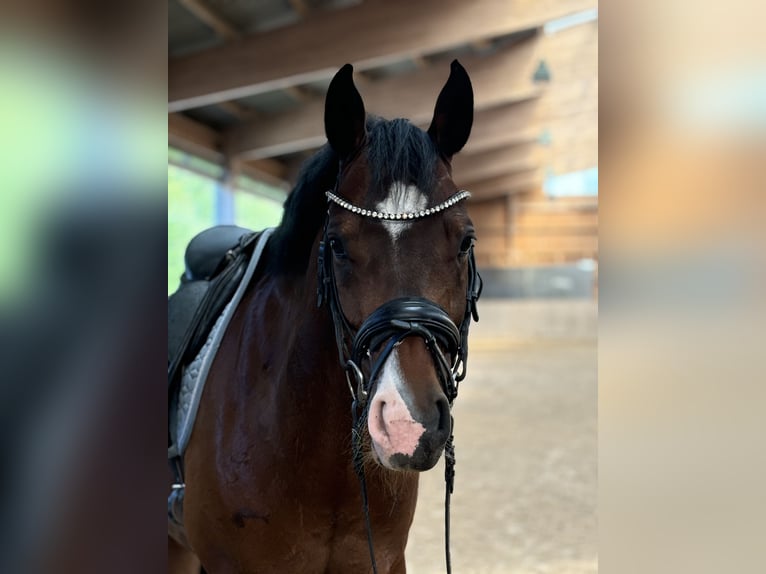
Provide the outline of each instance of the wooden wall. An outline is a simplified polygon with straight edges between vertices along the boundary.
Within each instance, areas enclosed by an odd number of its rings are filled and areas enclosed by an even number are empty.
[[[493,267],[518,267],[569,263],[584,259],[598,260],[598,211],[596,198],[567,198],[549,199],[539,190],[478,202],[469,202],[469,212],[473,220],[479,238],[476,249],[477,262],[480,266]]]

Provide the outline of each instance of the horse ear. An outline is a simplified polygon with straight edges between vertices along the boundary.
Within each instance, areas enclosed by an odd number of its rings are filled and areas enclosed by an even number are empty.
[[[451,64],[451,73],[437,100],[432,121],[428,133],[443,155],[450,158],[464,147],[470,135],[473,119],[473,92],[470,79],[466,71],[456,59]]]
[[[334,76],[329,86],[326,98],[324,119],[326,136],[331,147],[341,158],[345,158],[355,150],[364,141],[366,115],[362,99],[354,84],[352,75],[353,71],[352,65],[346,64]]]

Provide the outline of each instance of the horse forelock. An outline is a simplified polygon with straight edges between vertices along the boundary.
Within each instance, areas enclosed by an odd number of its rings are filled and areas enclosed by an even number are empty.
[[[401,195],[406,194],[409,186],[414,186],[423,193],[429,195],[432,191],[436,183],[435,166],[439,156],[436,147],[428,134],[405,119],[386,120],[372,116],[367,123],[367,159],[370,176],[370,191],[378,202],[388,197],[396,203],[402,203],[407,199]]]

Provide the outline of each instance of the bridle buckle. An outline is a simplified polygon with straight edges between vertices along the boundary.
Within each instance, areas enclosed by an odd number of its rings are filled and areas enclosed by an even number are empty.
[[[344,370],[348,386],[354,401],[360,400],[362,406],[366,403],[368,396],[364,383],[364,376],[359,366],[354,361],[349,359],[346,362]],[[352,385],[351,376],[353,376],[355,384]],[[356,391],[353,389],[356,385]]]

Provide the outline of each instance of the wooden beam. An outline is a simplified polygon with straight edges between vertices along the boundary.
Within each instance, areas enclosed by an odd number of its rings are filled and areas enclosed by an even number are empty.
[[[483,52],[488,50],[492,47],[492,43],[490,38],[486,38],[471,42],[471,46],[475,51],[479,52]]]
[[[458,186],[469,188],[475,182],[498,176],[521,171],[526,171],[539,167],[541,154],[537,143],[518,145],[496,149],[480,154],[465,156],[457,155],[453,160],[453,178]]]
[[[543,180],[542,170],[538,169],[530,169],[526,170],[502,175],[474,182],[470,185],[469,190],[472,194],[472,200],[481,201],[498,197],[505,196],[528,191],[542,186]]]
[[[168,114],[168,136],[169,144],[191,154],[215,163],[222,163],[223,157],[220,148],[220,133],[210,127],[185,116],[181,114]]]
[[[597,21],[567,29],[541,39],[541,56],[549,66],[551,78],[539,107],[539,111],[548,121],[588,110],[597,110],[598,102],[598,30]]]
[[[199,20],[214,30],[217,35],[229,40],[239,39],[243,36],[238,29],[209,6],[206,0],[178,0],[186,8]]]
[[[548,199],[541,201],[530,200],[517,202],[514,208],[516,215],[541,212],[550,213],[594,212],[598,212],[599,205],[597,198],[563,197],[552,201]]]
[[[275,160],[258,160],[253,162],[246,162],[236,161],[232,163],[237,166],[238,171],[254,180],[263,182],[287,191],[290,187],[289,182],[284,178],[285,168],[284,164]]]
[[[577,73],[581,67],[590,68],[598,63],[598,35],[599,29],[598,20],[578,25],[544,36],[544,43],[550,46],[546,51],[546,61],[551,67],[552,82],[556,82],[562,75],[560,71],[556,72],[555,68],[564,68]],[[572,64],[579,64],[578,68]]]
[[[533,125],[528,128],[518,131],[509,131],[504,133],[498,134],[494,137],[487,137],[481,134],[472,135],[471,138],[472,145],[461,150],[460,155],[464,157],[487,152],[497,148],[524,144],[539,143],[541,131],[539,127]]]
[[[354,80],[356,87],[360,90],[364,90],[368,89],[373,80],[370,77],[365,71],[357,70],[354,74]]]
[[[284,163],[274,159],[264,159],[260,160],[254,160],[245,164],[259,171],[270,175],[273,177],[284,181],[287,169]]]
[[[168,114],[168,139],[170,145],[192,155],[227,168],[229,172],[245,174],[253,179],[286,189],[288,185],[286,178],[286,167],[282,163],[275,160],[263,160],[247,163],[236,160],[229,162],[220,150],[220,133],[206,125],[180,114]]]
[[[483,152],[493,148],[534,140],[542,133],[543,128],[536,118],[539,99],[535,97],[510,105],[504,105],[477,111],[474,115],[474,123],[468,143],[465,148],[461,151],[461,155],[468,155]]]
[[[481,266],[500,266],[505,264],[507,259],[507,249],[511,220],[511,213],[507,200],[501,196],[481,201],[471,201],[467,204],[468,213],[474,224],[478,238],[475,250],[477,263]]]
[[[306,1],[307,0],[289,0],[289,4],[294,11],[303,18],[310,16],[311,9]]]
[[[597,111],[597,28],[584,26],[562,31],[550,37],[538,36],[486,57],[470,57],[463,60],[474,85],[476,111],[473,132],[465,153],[481,152],[491,148],[529,139],[534,132],[541,133],[548,122],[587,110]],[[322,122],[324,103],[318,100],[295,110],[270,116],[260,121],[234,127],[226,134],[224,145],[229,154],[247,157],[270,157],[319,147],[325,141]],[[429,124],[436,95],[443,84],[446,73],[441,64],[359,86],[369,111],[385,117],[405,116],[424,127]],[[540,58],[550,60],[555,76],[550,86],[543,88],[532,87],[531,76]],[[542,94],[539,102],[526,102],[506,108],[508,114],[497,108],[499,103],[522,100],[525,94],[530,98]],[[433,99],[423,96],[431,92]]]
[[[227,101],[225,102],[220,102],[217,106],[234,117],[244,122],[253,120],[259,116],[258,112],[256,110],[249,108],[243,106],[237,102],[233,101]]]
[[[586,111],[596,111],[598,107],[598,80],[595,74],[589,78],[581,78],[579,82],[548,88],[540,103],[539,110],[540,118],[544,117],[548,121],[554,120],[559,117],[570,116],[574,114]]]
[[[283,89],[291,99],[298,103],[305,103],[310,101],[311,97],[304,91],[298,86],[289,86]]]
[[[578,142],[578,145],[567,149],[566,152],[553,157],[551,161],[545,161],[544,164],[549,170],[555,174],[563,174],[598,167],[598,140],[595,138],[589,141]]]
[[[517,0],[509,7],[507,0],[421,0],[417,2],[368,0],[353,7],[320,13],[309,19],[283,28],[254,35],[199,53],[171,60],[168,72],[169,111],[178,111],[273,90],[331,76],[352,55],[357,69],[362,70],[422,54],[432,53],[465,43],[538,27],[548,20],[597,6],[597,0]]]
[[[547,124],[547,128],[550,139],[550,143],[543,148],[544,165],[547,169],[556,174],[561,174],[597,166],[599,157],[598,148],[598,111],[586,111],[566,118],[560,118]]]
[[[229,155],[250,158],[271,157],[318,147],[325,142],[323,122],[324,101],[318,100],[309,103],[296,110],[275,114],[264,120],[234,127],[226,133],[224,146]],[[474,103],[477,110],[529,99],[540,94],[541,89],[533,85],[530,78],[536,62],[536,39],[532,38],[509,49],[487,57],[467,57],[463,62],[471,77],[474,89]],[[360,88],[367,111],[385,117],[409,117],[414,123],[426,125],[430,122],[436,99],[449,74],[447,65],[426,68],[372,82],[366,88]]]
[[[474,114],[474,124],[468,144],[460,153],[460,157],[484,152],[500,147],[537,141],[542,143],[544,133],[549,137],[550,142],[543,145],[543,157],[553,158],[568,154],[573,149],[578,148],[582,150],[585,142],[597,141],[598,123],[598,109],[586,109],[580,112],[547,120],[539,108],[544,98],[534,98],[521,102],[479,111]],[[597,147],[591,147],[590,151],[595,160],[597,156]],[[587,108],[594,107],[588,104]]]
[[[545,148],[548,153],[546,157],[557,163],[572,155],[572,150],[586,151],[583,143],[597,139],[598,113],[598,28],[595,22],[570,28],[557,33],[539,38],[536,56],[547,61],[553,75],[552,80],[539,98],[510,106],[481,111],[475,114],[473,130],[468,144],[461,154],[469,154],[520,141],[547,132],[551,138],[551,144]],[[590,150],[594,166],[597,156],[597,148],[591,145]]]

